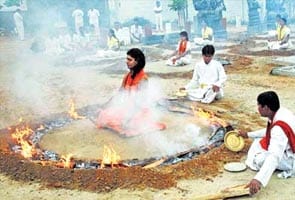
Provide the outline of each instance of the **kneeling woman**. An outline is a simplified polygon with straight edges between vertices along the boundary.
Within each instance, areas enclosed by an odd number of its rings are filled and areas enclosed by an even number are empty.
[[[125,136],[132,136],[144,133],[158,130],[162,130],[166,128],[165,124],[157,122],[154,119],[153,113],[149,106],[149,97],[147,96],[148,82],[148,78],[143,69],[145,65],[145,57],[141,50],[137,48],[133,48],[128,51],[127,54],[126,62],[129,72],[125,75],[119,92],[108,104],[107,108],[103,110],[100,110],[99,115],[97,121],[97,128],[108,128],[117,132]]]

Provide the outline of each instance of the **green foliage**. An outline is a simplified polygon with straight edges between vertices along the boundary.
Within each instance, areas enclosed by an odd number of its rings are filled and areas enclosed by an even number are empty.
[[[20,4],[20,0],[6,0],[4,3],[4,5],[8,7],[13,6],[19,6]]]
[[[175,11],[179,11],[185,9],[187,4],[187,0],[172,0],[172,3],[167,6],[171,9],[169,10]]]

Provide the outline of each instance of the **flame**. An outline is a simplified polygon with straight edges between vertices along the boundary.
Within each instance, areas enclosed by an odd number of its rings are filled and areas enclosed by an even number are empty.
[[[216,125],[222,125],[220,126],[225,127],[229,124],[226,121],[216,116],[215,115],[213,112],[206,111],[201,108],[198,108],[192,107],[193,111],[195,116],[199,118],[208,120],[211,123],[209,124]]]
[[[102,168],[107,164],[113,166],[114,164],[118,164],[120,159],[120,157],[115,151],[112,147],[108,147],[105,145],[104,144],[103,156],[101,164],[101,168]]]
[[[73,99],[71,99],[69,104],[70,106],[70,111],[69,109],[68,113],[70,116],[71,117],[74,119],[82,119],[86,118],[84,116],[80,116],[76,111],[75,104]]]
[[[21,147],[22,150],[21,153],[25,158],[32,158],[36,151],[32,144],[27,140],[28,137],[34,133],[34,131],[30,128],[27,126],[19,128],[17,128],[14,130],[16,131],[12,133],[12,138],[16,139],[16,140]]]
[[[60,158],[61,163],[58,165],[59,167],[68,168],[73,168],[74,166],[74,162],[72,158],[73,158],[73,154],[69,154],[66,156],[61,156],[61,160]]]

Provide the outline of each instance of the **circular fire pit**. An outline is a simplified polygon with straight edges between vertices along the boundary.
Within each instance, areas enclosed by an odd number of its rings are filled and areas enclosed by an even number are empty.
[[[112,147],[120,157],[123,160],[137,159],[141,160],[151,158],[159,158],[165,156],[170,156],[187,150],[205,145],[213,131],[212,127],[206,127],[201,125],[193,124],[194,118],[193,116],[189,116],[185,117],[180,114],[168,113],[161,119],[166,122],[167,129],[163,131],[151,132],[133,137],[124,137],[108,129],[97,129],[91,121],[87,119],[78,120],[59,129],[49,131],[42,139],[40,142],[40,148],[53,151],[61,155],[65,155],[72,154],[74,157],[82,159],[101,159],[103,156],[103,150],[105,146]]]
[[[194,111],[189,109],[184,112],[173,113],[168,111],[164,118],[167,123],[168,129],[164,131],[145,134],[130,138],[124,138],[108,130],[98,129],[94,126],[92,118],[98,106],[89,106],[78,110],[79,114],[85,117],[74,121],[66,112],[42,120],[43,123],[31,124],[30,128],[20,125],[1,130],[1,135],[0,170],[16,179],[26,180],[41,180],[49,186],[71,188],[76,188],[99,191],[108,191],[119,187],[123,188],[130,187],[145,187],[164,188],[175,186],[177,178],[189,176],[196,173],[193,162],[216,162],[200,159],[196,161],[195,157],[220,145],[226,130],[221,124],[202,123],[198,125]],[[18,136],[16,141],[8,139],[11,133],[21,133],[25,132],[25,136],[21,136],[34,148],[30,149],[33,156],[26,160],[23,156],[27,157],[24,151],[25,146]],[[104,162],[105,152],[114,153],[119,156],[115,162]],[[161,170],[155,170],[158,165],[162,165]],[[218,172],[218,164],[212,167]],[[187,165],[189,170],[183,169],[183,165]],[[203,111],[202,115],[209,114]]]

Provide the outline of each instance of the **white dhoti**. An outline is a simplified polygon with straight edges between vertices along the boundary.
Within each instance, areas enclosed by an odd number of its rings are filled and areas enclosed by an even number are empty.
[[[223,91],[221,88],[219,92],[214,92],[211,85],[206,87],[201,87],[193,89],[187,89],[188,94],[188,98],[193,101],[200,101],[200,102],[209,104],[213,102],[216,99],[221,99],[223,96]]]
[[[213,45],[214,43],[214,39],[210,40],[201,38],[194,38],[194,43],[197,45],[205,45],[203,46],[208,45]]]
[[[187,55],[178,59],[174,62],[173,61],[174,58],[175,60],[176,56],[171,57],[171,58],[166,61],[166,65],[171,66],[180,66],[187,65],[191,63],[191,55]]]
[[[158,31],[162,31],[163,29],[163,25],[162,14],[161,13],[157,13],[156,15],[155,13],[156,23],[156,30]]]
[[[253,142],[248,152],[247,158],[245,162],[247,166],[256,171],[260,170],[265,160],[268,155],[268,151],[267,151],[261,147],[260,142],[261,138],[256,138]],[[278,170],[281,170],[285,172],[283,174],[291,176],[295,176],[295,159],[290,156],[289,156],[286,154],[284,154],[283,157],[279,163],[279,165],[277,167]],[[286,178],[288,177],[284,177],[282,178]]]
[[[271,41],[273,42],[268,42],[268,49],[277,50],[282,49],[286,49],[291,47],[292,43],[289,41],[288,43],[280,44],[280,41]]]
[[[24,40],[24,26],[22,22],[19,22],[15,24],[16,26],[16,31],[20,40]]]
[[[82,34],[80,30],[81,27],[83,27],[83,21],[77,21],[79,22],[75,22],[75,30],[78,35],[81,36]]]

